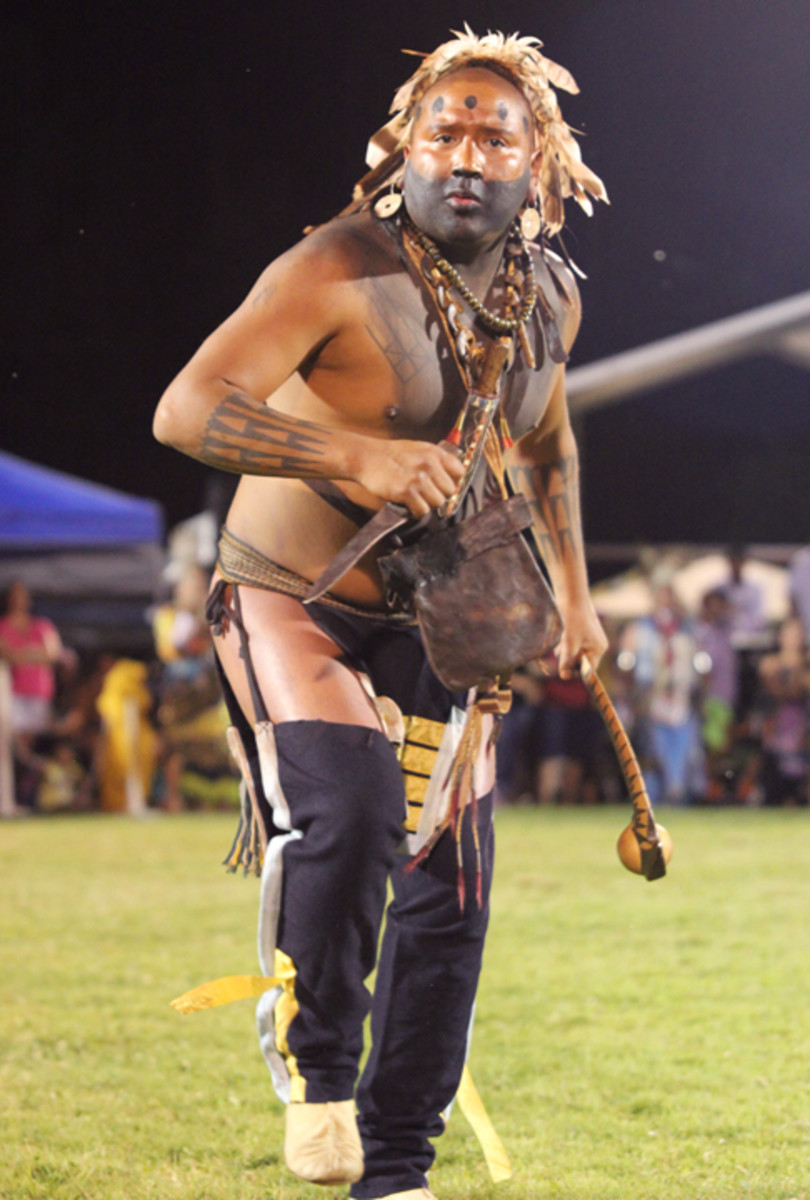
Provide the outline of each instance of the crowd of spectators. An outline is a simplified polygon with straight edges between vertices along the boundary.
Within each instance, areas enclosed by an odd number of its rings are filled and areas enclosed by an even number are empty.
[[[225,735],[227,716],[219,692],[211,642],[203,614],[208,579],[198,567],[191,567],[179,578],[171,599],[150,614],[155,653],[143,659],[104,652],[80,654],[64,646],[51,621],[31,615],[31,597],[22,583],[16,582],[8,590],[5,614],[0,620],[0,657],[7,664],[10,687],[0,719],[9,729],[13,768],[13,803],[6,812],[87,810],[141,812],[151,807],[170,811],[206,807],[238,806],[238,775],[228,756]]]
[[[688,611],[678,597],[670,567],[651,571],[649,613],[623,622],[608,622],[611,646],[599,671],[638,756],[652,803],[689,804],[807,805],[810,801],[810,548],[793,557],[789,612],[777,623],[768,622],[761,588],[745,575],[743,554],[730,554],[728,579],[705,592],[696,611]],[[625,792],[613,750],[580,680],[561,681],[549,669],[531,668],[513,677],[514,704],[499,738],[498,783],[502,802],[591,803],[618,800]]]
[[[10,728],[14,767],[14,804],[24,811],[184,809],[234,807],[238,804],[238,776],[226,750],[227,717],[219,693],[212,648],[205,620],[206,574],[194,565],[181,572],[170,600],[150,614],[155,652],[148,660],[102,653],[80,655],[64,645],[52,622],[34,615],[28,589],[18,581],[9,588],[0,627],[0,660],[6,661],[11,688],[0,722]],[[779,622],[768,622],[760,588],[746,576],[742,557],[731,555],[728,579],[705,592],[696,611],[688,611],[679,598],[670,570],[661,566],[650,573],[650,610],[628,621],[607,620],[611,646],[599,671],[639,757],[652,803],[695,804],[808,805],[810,789],[810,547],[793,557],[790,613]],[[551,661],[516,673],[512,679],[514,703],[502,726],[498,744],[498,793],[502,803],[599,803],[623,800],[625,791],[613,750],[581,680],[560,680]]]

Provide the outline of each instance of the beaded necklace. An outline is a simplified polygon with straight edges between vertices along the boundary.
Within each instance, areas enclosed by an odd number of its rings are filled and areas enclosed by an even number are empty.
[[[484,325],[488,324],[507,350],[506,370],[510,372],[515,362],[517,342],[530,369],[536,369],[535,357],[526,331],[526,324],[540,298],[537,287],[530,252],[517,221],[508,231],[504,254],[503,276],[505,316],[492,313],[472,292],[430,239],[404,213],[399,222],[403,248],[414,269],[429,287],[433,295],[437,313],[448,337],[448,342],[462,379],[467,389],[475,386],[485,355],[485,348],[463,319],[464,313],[461,305],[451,300],[448,292],[455,288]],[[497,420],[499,434],[491,427],[486,437],[485,456],[506,498],[501,451],[513,444],[505,414],[501,407]],[[460,444],[466,406],[460,411],[455,425],[445,439],[452,444]]]
[[[488,309],[470,289],[454,266],[443,256],[436,245],[406,217],[404,224],[408,234],[429,256],[442,276],[458,291],[475,314],[494,332],[504,334],[518,332],[527,321],[534,310],[537,300],[537,290],[531,255],[517,223],[513,227],[512,233],[520,239],[524,278],[527,286],[519,310],[515,316],[501,316]]]
[[[430,239],[403,213],[399,221],[403,247],[416,270],[429,286],[434,296],[438,313],[445,327],[457,365],[468,388],[475,378],[483,358],[484,348],[464,318],[464,306],[450,298],[449,292],[456,289],[476,316],[509,345],[508,371],[513,367],[517,342],[530,369],[535,370],[535,358],[527,332],[527,322],[542,298],[537,287],[531,254],[517,222],[508,230],[504,253],[503,283],[505,296],[503,316],[493,313],[475,295]]]

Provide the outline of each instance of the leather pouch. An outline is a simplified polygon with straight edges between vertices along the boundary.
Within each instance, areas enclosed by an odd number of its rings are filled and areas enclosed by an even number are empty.
[[[551,591],[523,536],[532,521],[527,498],[519,495],[490,505],[468,519],[427,536],[378,560],[390,597],[416,614],[431,667],[445,686],[452,690],[465,689],[501,675],[549,652],[557,644],[562,632],[562,621]]]

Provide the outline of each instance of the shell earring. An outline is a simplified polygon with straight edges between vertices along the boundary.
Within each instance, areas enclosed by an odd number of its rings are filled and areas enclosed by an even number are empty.
[[[391,190],[378,198],[373,205],[373,210],[375,215],[382,220],[392,217],[398,213],[403,203],[402,191],[395,191],[392,184]]]
[[[541,218],[537,207],[533,204],[528,204],[520,211],[519,218],[520,227],[523,238],[527,241],[534,241],[537,237],[541,228]]]

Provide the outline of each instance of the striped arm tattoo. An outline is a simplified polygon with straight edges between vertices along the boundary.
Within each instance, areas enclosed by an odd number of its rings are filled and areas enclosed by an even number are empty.
[[[578,466],[576,454],[551,463],[512,467],[507,471],[513,489],[524,493],[528,498],[533,518],[533,531],[538,541],[540,551],[546,563],[562,562],[577,554],[580,549],[578,483]]]
[[[289,417],[268,408],[243,392],[236,391],[226,396],[211,413],[201,440],[201,458],[210,465],[222,470],[236,473],[305,478],[323,474],[321,463],[324,456],[328,431],[316,423]]]

